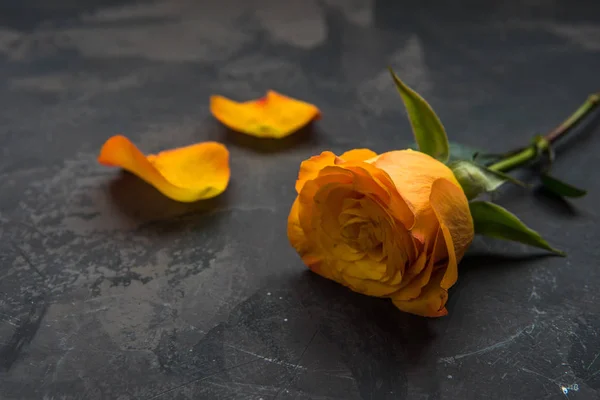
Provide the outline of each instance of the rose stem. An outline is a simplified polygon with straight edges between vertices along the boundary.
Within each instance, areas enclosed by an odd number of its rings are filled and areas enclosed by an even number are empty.
[[[565,135],[576,125],[580,122],[598,106],[600,105],[600,92],[588,96],[590,97],[572,114],[563,122],[544,136],[541,145],[543,146],[542,150],[546,149],[559,138]],[[506,172],[522,165],[536,158],[538,154],[538,150],[533,146],[529,146],[521,150],[511,153],[505,158],[495,163],[487,168],[497,171]]]

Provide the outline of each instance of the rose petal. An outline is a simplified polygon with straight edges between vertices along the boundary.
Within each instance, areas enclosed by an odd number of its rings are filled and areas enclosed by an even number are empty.
[[[320,182],[326,179],[336,178],[329,183],[323,185],[313,197],[313,201],[317,205],[314,209],[312,216],[311,226],[316,227],[315,234],[316,242],[318,242],[322,251],[328,258],[347,261],[356,261],[365,257],[365,253],[359,250],[343,239],[339,217],[343,209],[344,198],[345,200],[354,194],[350,185],[342,182],[343,176],[335,176],[329,175],[324,177],[320,176],[318,179]],[[303,191],[301,198],[304,198],[305,194]],[[304,204],[301,199],[301,205]]]
[[[427,252],[422,252],[417,262],[408,269],[406,274],[403,278],[400,286],[400,290],[392,296],[397,300],[411,300],[417,298],[421,293],[423,288],[429,283],[435,264],[435,259],[432,255],[427,262]],[[434,250],[438,247],[444,247],[443,239],[443,235],[440,229],[435,239]]]
[[[310,250],[310,246],[300,223],[299,218],[300,203],[299,198],[296,198],[291,208],[288,218],[287,232],[290,243],[296,250],[301,255],[306,253]]]
[[[327,175],[321,175],[316,179],[307,181],[303,187],[299,195],[299,200],[301,205],[300,214],[300,222],[305,233],[309,236],[317,233],[314,229],[318,224],[315,219],[315,224],[313,224],[313,219],[318,218],[318,214],[315,210],[319,205],[320,200],[314,200],[319,192],[324,194],[335,187],[340,187],[343,185],[350,185],[352,182],[352,174],[348,171],[342,169],[338,169]]]
[[[385,207],[389,210],[390,214],[403,224],[408,230],[415,224],[415,216],[410,206],[398,192],[391,179],[386,172],[367,163],[363,162],[349,162],[341,165],[341,167],[353,172],[355,177],[354,181],[358,191],[362,193],[368,193],[374,195],[380,200],[384,202]],[[325,169],[332,168],[327,166]]]
[[[358,278],[352,276],[348,274],[340,274],[339,278],[334,280],[356,292],[370,296],[379,297],[386,297],[398,289],[397,287],[384,282],[374,280]]]
[[[402,196],[411,206],[416,218],[416,224],[412,229],[412,234],[424,244],[425,238],[432,237],[436,234],[438,227],[435,215],[430,206],[430,199],[431,187],[434,181],[439,178],[445,178],[460,188],[459,184],[451,170],[447,166],[428,155],[420,152],[409,150],[403,150],[384,153],[378,156],[372,163],[386,172],[398,188],[402,188]]]
[[[315,208],[325,203],[325,199],[316,192],[325,193],[325,188],[329,185],[335,186],[346,185],[358,193],[369,197],[379,205],[378,209],[387,210],[380,217],[385,219],[393,225],[398,220],[403,227],[397,226],[397,229],[405,230],[414,224],[414,217],[411,210],[393,185],[386,173],[371,165],[363,162],[349,162],[343,164],[323,167],[318,173],[317,177],[304,183],[300,196],[300,201],[303,206],[301,211],[300,220],[306,233],[309,237],[314,228],[321,225],[319,214],[315,212]],[[403,251],[404,256],[396,260],[402,266],[408,256],[411,260],[416,252],[414,244],[407,233],[398,243],[404,242]],[[337,251],[347,252],[345,247],[341,246]],[[333,189],[329,186],[328,190]]]
[[[282,95],[274,91],[268,91],[262,99],[244,102],[238,102],[216,95],[210,97],[210,110],[214,117],[222,123],[235,131],[262,138],[283,138],[295,132],[312,121],[320,118],[320,112],[318,108],[311,104]]]
[[[371,166],[362,162],[358,165],[349,163],[348,165],[342,165],[339,167],[325,167],[322,173],[327,173],[334,168],[341,168],[352,173],[353,179],[353,185],[359,193],[372,196],[382,201],[386,204],[390,203],[391,196],[390,192],[376,177],[377,171]]]
[[[306,181],[316,178],[321,170],[326,166],[330,166],[335,164],[336,156],[335,154],[329,151],[325,151],[319,155],[311,157],[310,159],[306,160],[301,163],[298,178],[295,186],[297,193],[301,193],[300,192]]]
[[[303,185],[308,180],[316,178],[324,167],[342,164],[349,161],[363,161],[377,156],[377,154],[367,149],[356,149],[343,153],[342,156],[338,157],[333,153],[329,151],[325,151],[320,154],[302,162],[300,166],[300,170],[296,184],[296,190],[298,194],[301,190]]]
[[[300,215],[302,206],[298,197],[293,204],[288,219],[288,228],[287,232],[290,243],[296,250],[301,257],[305,265],[312,271],[327,279],[342,283],[341,275],[338,270],[327,261],[322,254],[318,254],[319,248],[315,243],[311,242],[310,236],[306,235],[301,223],[301,219]]]
[[[322,271],[319,267],[322,261],[323,257],[314,253],[315,246],[309,241],[304,232],[300,223],[299,216],[300,208],[301,206],[298,197],[293,204],[288,219],[287,235],[291,245],[298,253],[301,257],[304,263],[312,270],[327,278],[332,279],[331,275],[326,270]]]
[[[392,295],[392,301],[396,307],[403,311],[414,314],[427,317],[438,317],[447,315],[447,311],[445,307],[448,297],[447,289],[440,287],[440,283],[444,275],[444,270],[438,270],[433,272],[432,276],[429,282],[422,290],[420,296],[412,300],[401,300],[395,299]]]
[[[441,282],[441,287],[446,289],[452,286],[456,281],[458,277],[458,271],[457,266],[473,239],[474,233],[473,221],[469,209],[468,201],[463,191],[454,184],[443,178],[435,180],[432,185],[430,199],[431,205],[439,222],[446,244],[449,259],[447,268],[444,276]]]
[[[368,149],[354,149],[346,152],[342,154],[339,158],[345,161],[365,161],[374,158],[378,154]]]
[[[357,187],[357,191],[361,192],[366,189],[368,193],[374,194],[387,204],[391,214],[409,229],[414,225],[415,219],[412,209],[399,194],[392,180],[385,171],[365,162],[357,160],[364,157],[372,158],[376,153],[366,149],[359,149],[346,152],[342,156],[349,157],[347,161],[329,151],[325,151],[320,154],[302,162],[296,184],[296,190],[299,195],[306,182],[321,176],[343,173],[342,169],[353,173]]]
[[[166,196],[174,200],[185,202],[193,202],[198,200],[212,198],[222,193],[226,188],[230,178],[229,153],[224,145],[214,142],[205,142],[161,152],[155,155],[145,156],[130,140],[123,136],[117,135],[108,139],[102,147],[98,160],[103,165],[120,167],[136,175],[153,186]]]
[[[345,263],[344,271],[345,275],[353,278],[377,281],[381,281],[385,274],[385,270],[386,268],[385,264],[371,260],[367,258],[363,258],[352,262]]]

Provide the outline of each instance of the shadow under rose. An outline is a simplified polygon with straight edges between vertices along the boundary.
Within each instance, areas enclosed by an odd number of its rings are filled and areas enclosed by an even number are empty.
[[[365,350],[364,356],[373,355],[373,351],[381,344],[386,343],[379,356],[386,352],[394,358],[417,362],[421,354],[426,351],[429,342],[435,339],[435,332],[429,323],[433,320],[401,312],[392,304],[391,300],[367,296],[353,291],[337,283],[324,278],[309,271],[298,275],[298,280],[293,284],[303,305],[311,309],[313,315],[320,317],[323,324],[323,332],[342,348],[353,352],[357,346]],[[368,337],[374,340],[363,340]]]
[[[109,191],[111,199],[120,212],[140,226],[167,220],[171,222],[185,216],[187,220],[191,214],[198,218],[220,209],[226,208],[228,203],[228,191],[214,198],[190,203],[178,202],[165,196],[152,186],[136,176],[126,171],[121,171],[118,177],[111,181],[109,185]]]
[[[493,270],[504,270],[512,268],[516,268],[525,267],[528,262],[544,259],[550,257],[557,257],[557,255],[540,249],[539,254],[534,247],[535,254],[509,255],[493,253],[466,252],[467,253],[459,264],[459,274],[462,275],[470,273],[469,272],[485,268],[486,271]]]
[[[336,350],[341,359],[350,371],[363,398],[402,399],[408,397],[408,377],[416,370],[424,368],[430,370],[433,378],[436,367],[433,351],[438,335],[442,333],[447,320],[425,318],[400,311],[392,304],[391,300],[372,297],[357,293],[339,284],[321,277],[314,273],[307,271],[298,275],[294,282],[290,283],[303,307],[309,311],[312,320],[318,321],[319,331]],[[433,379],[426,384],[437,386]],[[428,390],[437,391],[437,387],[429,387]]]

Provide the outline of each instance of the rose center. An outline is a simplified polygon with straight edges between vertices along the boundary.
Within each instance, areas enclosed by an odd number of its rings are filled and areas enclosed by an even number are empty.
[[[379,223],[375,221],[365,213],[364,209],[357,207],[344,209],[339,215],[340,233],[347,243],[357,250],[367,255],[374,260],[381,261],[384,257],[384,252],[382,228]]]

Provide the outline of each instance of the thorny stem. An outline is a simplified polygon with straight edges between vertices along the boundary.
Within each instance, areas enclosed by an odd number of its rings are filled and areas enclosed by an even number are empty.
[[[537,145],[542,147],[541,150],[546,150],[555,142],[560,138],[564,136],[576,125],[580,122],[596,108],[600,105],[600,92],[588,96],[590,97],[573,113],[563,122],[554,129],[545,135]],[[489,166],[489,169],[502,172],[506,172],[535,159],[538,155],[539,147],[529,146],[512,153],[511,153],[501,160]]]

